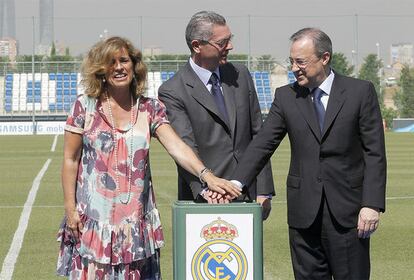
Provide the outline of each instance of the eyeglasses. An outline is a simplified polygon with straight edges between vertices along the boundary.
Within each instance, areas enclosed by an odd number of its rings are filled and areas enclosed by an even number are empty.
[[[200,40],[200,41],[208,44],[214,47],[219,50],[222,50],[227,47],[229,43],[233,40],[234,36],[232,33],[231,36],[227,38],[220,40],[221,41],[212,42],[205,40]]]
[[[288,59],[288,64],[289,62],[288,68],[291,69],[293,68],[293,65],[296,65],[299,69],[304,70],[309,64],[317,61],[321,59],[320,58],[314,59],[304,60],[306,59],[294,59],[290,57]]]

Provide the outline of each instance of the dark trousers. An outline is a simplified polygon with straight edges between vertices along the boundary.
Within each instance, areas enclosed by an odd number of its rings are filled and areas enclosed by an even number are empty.
[[[369,239],[358,239],[356,228],[345,228],[338,224],[330,212],[325,196],[323,196],[320,209],[314,223],[308,229],[303,229],[289,228],[289,233],[291,256],[295,279],[318,280],[328,279],[343,280],[341,279],[358,280],[369,279],[370,273]]]

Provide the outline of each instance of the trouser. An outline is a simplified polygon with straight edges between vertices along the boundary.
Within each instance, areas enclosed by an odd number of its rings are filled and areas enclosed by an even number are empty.
[[[356,280],[369,279],[370,273],[369,238],[365,239],[358,238],[356,228],[345,228],[338,224],[333,216],[330,212],[328,204],[324,195],[323,196],[319,212],[314,222],[310,227],[305,229],[289,228],[289,233],[291,256],[295,279],[318,280],[334,278],[336,280],[349,279]]]

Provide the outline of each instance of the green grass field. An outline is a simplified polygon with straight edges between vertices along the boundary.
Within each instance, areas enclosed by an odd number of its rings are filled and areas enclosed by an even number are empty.
[[[56,151],[50,152],[54,136],[0,136],[0,268],[8,252],[29,192],[36,176],[49,158],[52,160],[40,184],[24,237],[23,243],[14,270],[13,279],[59,279],[55,274],[58,245],[56,241],[56,232],[64,212],[62,205],[62,194],[60,182],[60,172],[63,143],[63,137],[59,136]],[[381,218],[380,227],[371,241],[372,279],[412,279],[414,272],[414,134],[396,133],[386,133],[388,163],[387,210]],[[272,212],[269,219],[264,224],[264,263],[265,279],[293,279],[290,261],[287,232],[285,193],[285,180],[288,168],[290,154],[288,142],[284,141],[272,158],[275,183],[277,187],[277,196],[272,203]],[[153,141],[151,151],[151,164],[158,205],[161,212],[167,246],[161,250],[163,279],[172,279],[172,245],[171,206],[176,197],[176,173],[175,164],[158,143]]]

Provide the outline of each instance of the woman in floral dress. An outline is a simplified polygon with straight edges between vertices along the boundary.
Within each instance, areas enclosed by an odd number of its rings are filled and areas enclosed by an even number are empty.
[[[58,274],[73,279],[161,279],[160,271],[159,250],[164,244],[162,228],[158,211],[156,207],[149,163],[149,151],[151,137],[156,137],[176,162],[206,183],[210,190],[233,197],[240,195],[239,190],[228,181],[216,177],[200,161],[190,148],[175,133],[168,123],[164,105],[160,101],[142,96],[145,86],[146,70],[141,54],[126,38],[112,37],[96,44],[89,52],[83,63],[82,72],[85,94],[79,96],[73,106],[65,127],[62,181],[64,196],[65,217],[58,233],[58,239],[61,243],[57,269]]]

